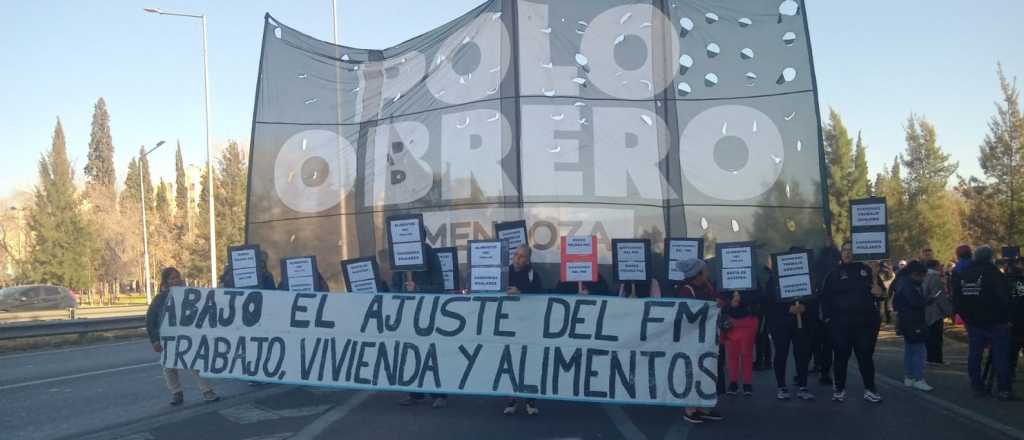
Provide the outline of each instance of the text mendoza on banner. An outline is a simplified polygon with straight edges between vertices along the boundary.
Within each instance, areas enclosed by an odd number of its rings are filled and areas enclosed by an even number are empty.
[[[278,294],[256,290],[178,288],[172,289],[161,319],[162,364],[166,367],[196,369],[208,377],[359,389],[472,394],[613,403],[682,406],[712,406],[716,404],[717,345],[715,340],[718,309],[707,302],[678,299],[635,300],[607,297],[484,295],[334,295],[323,293]]]

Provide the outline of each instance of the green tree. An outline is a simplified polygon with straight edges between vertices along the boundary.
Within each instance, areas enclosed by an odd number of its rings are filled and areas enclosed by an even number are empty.
[[[963,233],[963,242],[974,244],[987,244],[993,246],[997,246],[1005,236],[1006,213],[1006,206],[1000,202],[1001,195],[992,184],[986,183],[975,177],[971,177],[967,179],[960,178],[956,190],[963,201],[964,206],[961,212],[961,226]]]
[[[113,200],[115,191],[116,175],[114,163],[114,149],[110,127],[110,118],[105,101],[101,96],[96,102],[92,119],[90,138],[88,149],[88,160],[84,169],[86,178],[86,193],[94,200],[101,198]]]
[[[829,120],[823,128],[824,146],[826,161],[828,168],[828,202],[832,214],[831,225],[831,235],[838,244],[849,236],[849,201],[857,190],[849,185],[853,179],[855,165],[853,149],[853,140],[849,137],[848,132],[839,115],[834,109],[830,109]]]
[[[912,256],[925,247],[930,247],[942,258],[952,257],[953,251],[960,238],[958,210],[947,189],[949,179],[956,171],[958,164],[950,161],[950,155],[943,152],[937,141],[935,126],[922,117],[912,114],[908,118],[905,128],[905,136],[907,147],[901,159],[906,175],[903,180],[906,191],[907,213],[912,216],[913,232],[907,238]]]
[[[228,246],[244,244],[245,216],[248,166],[245,154],[236,141],[231,141],[218,160],[217,168],[214,177],[215,221],[217,238],[215,246],[218,264],[222,266],[226,263],[226,250]],[[197,230],[191,254],[189,269],[190,276],[205,281],[209,276],[209,229],[200,227]],[[208,187],[205,175],[199,201],[199,218],[207,218],[209,212],[207,207]]]
[[[899,156],[897,157],[890,168],[877,175],[874,187],[874,195],[887,198],[887,214],[889,222],[889,251],[891,259],[895,260],[905,258],[911,255],[911,248],[907,241],[913,227],[911,220],[912,216],[906,212],[906,192],[903,185],[902,169]]]
[[[136,158],[132,158],[129,162],[124,182],[124,187],[120,194],[119,209],[122,214],[138,213],[140,204],[141,195],[139,191],[139,173],[138,162]]]
[[[182,239],[186,238],[189,232],[189,219],[190,209],[189,204],[188,183],[182,156],[180,142],[178,141],[175,156],[175,184],[174,188],[175,192],[175,221],[177,238]]]
[[[92,236],[81,214],[80,203],[74,184],[74,172],[67,155],[66,141],[62,126],[58,118],[54,131],[51,149],[39,162],[39,181],[34,194],[34,203],[28,215],[28,227],[33,237],[25,274],[31,282],[55,284],[81,290],[90,287],[93,282],[93,272],[91,268],[90,253]]]
[[[868,196],[872,193],[871,188],[871,183],[869,179],[869,171],[866,159],[866,149],[860,132],[858,132],[854,155],[853,170],[850,175],[849,188],[849,195],[851,199],[863,198]]]
[[[1016,86],[1016,79],[1008,81],[1000,64],[997,70],[1002,96],[1002,103],[996,103],[996,113],[989,122],[989,129],[980,148],[979,162],[984,174],[993,182],[988,192],[994,207],[977,206],[985,200],[973,200],[972,207],[983,210],[982,218],[972,221],[995,221],[995,231],[985,231],[997,234],[984,238],[986,242],[994,239],[1006,244],[1017,244],[1024,236],[1024,223],[1018,219],[1024,214],[1024,198],[1021,193],[1024,188],[1024,173],[1017,170],[1024,165],[1024,119],[1020,104],[1020,93]],[[993,219],[989,214],[998,209],[1000,214]]]

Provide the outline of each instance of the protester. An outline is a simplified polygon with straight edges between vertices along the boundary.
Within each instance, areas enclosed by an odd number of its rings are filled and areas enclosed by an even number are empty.
[[[619,284],[618,293],[618,297],[635,298],[660,298],[662,295],[660,284],[657,279],[653,278],[646,281],[633,281],[623,282]]]
[[[918,262],[919,261],[923,263],[930,261],[935,259],[934,252],[932,248],[927,247],[923,249],[922,248]]]
[[[683,273],[685,278],[683,282],[679,284],[677,289],[665,293],[665,297],[683,298],[704,301],[714,301],[718,307],[722,307],[724,303],[718,296],[713,284],[709,278],[706,263],[698,258],[679,261],[676,269]],[[687,407],[683,409],[683,420],[693,424],[700,424],[706,421],[720,421],[724,417],[713,409]],[[721,375],[718,380],[722,380]]]
[[[895,283],[893,304],[899,318],[898,325],[905,342],[904,359],[904,385],[923,391],[930,391],[934,389],[924,380],[924,369],[926,353],[926,343],[928,336],[928,326],[925,316],[925,310],[929,303],[934,302],[934,298],[927,296],[923,289],[923,285],[928,273],[927,267],[919,261],[914,261],[901,271],[901,275]]]
[[[314,283],[313,292],[330,292],[329,285],[324,278],[321,272],[317,268],[314,278]],[[289,279],[287,271],[283,271],[281,280],[277,286],[277,290],[289,290]]]
[[[813,330],[817,324],[818,307],[816,297],[803,298],[798,301],[781,301],[778,294],[776,275],[771,274],[768,283],[766,313],[774,347],[774,357],[773,366],[778,389],[776,396],[778,400],[789,400],[792,396],[787,385],[787,366],[791,345],[793,350],[794,366],[796,371],[795,382],[797,389],[796,397],[801,400],[812,400],[816,397],[807,387],[809,362],[811,354]]]
[[[954,308],[967,325],[969,351],[968,358],[968,372],[976,398],[988,395],[981,372],[982,353],[986,347],[990,347],[997,380],[997,399],[1006,401],[1017,400],[1010,388],[1009,354],[1010,324],[1008,282],[992,261],[993,253],[989,246],[979,246],[974,253],[974,259],[970,266],[959,272],[954,272]]]
[[[814,321],[815,325],[811,330],[812,340],[812,354],[814,365],[813,370],[820,374],[819,381],[820,385],[832,385],[831,370],[833,365],[834,355],[829,328],[824,322],[822,309],[818,300],[818,319]],[[831,237],[827,237],[825,245],[818,254],[813,265],[812,279],[815,280],[815,295],[820,298],[825,281],[828,275],[841,264],[841,253],[835,246]]]
[[[146,315],[146,329],[154,352],[159,353],[163,351],[160,336],[160,329],[164,313],[165,304],[168,299],[170,288],[178,286],[184,286],[185,284],[179,271],[171,266],[162,270],[160,275],[159,290],[148,308]],[[167,388],[172,394],[171,406],[179,406],[184,402],[183,391],[179,378],[178,369],[170,368],[162,368]],[[196,380],[204,401],[213,402],[221,400],[208,381],[200,376],[198,370],[189,370]]]
[[[1013,261],[1014,274],[1011,279],[1010,290],[1010,309],[1012,334],[1011,335],[1009,364],[1011,376],[1011,389],[1015,382],[1019,357],[1024,347],[1024,260],[1019,257]]]
[[[925,296],[932,299],[925,308],[925,318],[928,328],[926,347],[927,354],[926,359],[929,364],[944,364],[943,353],[943,342],[944,322],[945,318],[952,315],[952,305],[943,276],[941,262],[933,259],[926,262],[928,272],[922,287]]]
[[[773,364],[771,336],[767,318],[767,308],[761,304],[754,305],[755,314],[758,319],[758,326],[755,338],[754,363],[753,367],[754,371],[762,371],[771,369]],[[770,262],[764,267],[765,279],[771,279],[774,277]],[[765,289],[766,293],[771,287],[771,284],[767,284]]]
[[[875,301],[876,296],[872,294],[872,270],[865,264],[853,260],[852,246],[851,242],[845,242],[841,248],[842,263],[827,276],[823,284],[821,300],[822,314],[828,326],[835,352],[834,373],[835,383],[832,401],[845,402],[846,393],[847,365],[853,351],[856,355],[865,390],[863,397],[867,402],[880,403],[882,399],[875,386],[875,370],[873,357],[879,331],[880,317]]]
[[[740,383],[742,383],[742,394],[747,397],[753,396],[752,377],[754,346],[759,324],[756,314],[756,307],[760,302],[761,293],[758,289],[741,294],[737,291],[719,294],[724,303],[723,312],[725,319],[720,338],[725,347],[729,384],[726,395],[737,395],[740,391]]]
[[[877,266],[877,270],[875,278],[875,283],[873,287],[873,292],[876,296],[876,304],[884,314],[884,322],[887,324],[891,323],[892,318],[890,304],[892,296],[894,295],[893,286],[896,277],[896,273],[887,261],[880,261]]]
[[[518,247],[513,256],[508,273],[508,294],[530,294],[543,293],[541,275],[532,268],[532,249],[525,244]],[[518,411],[519,399],[511,398],[503,411],[504,415],[513,415]],[[525,403],[526,413],[531,416],[537,416],[539,412],[535,399],[527,399]]]
[[[429,244],[424,244],[424,256],[426,269],[421,271],[407,272],[393,271],[391,285],[397,287],[399,293],[427,293],[438,294],[443,292],[444,282],[440,259]],[[415,405],[425,401],[426,397],[423,393],[410,393],[406,398],[400,401],[398,405],[407,406]],[[432,407],[436,409],[447,407],[447,394],[432,394],[429,396],[433,399]]]
[[[258,288],[264,290],[276,290],[277,286],[273,274],[269,271],[267,263],[268,255],[266,251],[260,251],[259,284]],[[233,270],[229,259],[229,263],[225,265],[219,279],[219,287],[224,288],[235,288],[234,281]]]

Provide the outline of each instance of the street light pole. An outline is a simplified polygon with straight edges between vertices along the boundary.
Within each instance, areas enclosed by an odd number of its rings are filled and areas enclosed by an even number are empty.
[[[140,155],[139,160],[138,167],[140,194],[143,243],[144,245],[144,278],[147,304],[152,303],[151,285],[151,274],[148,247],[148,232],[146,214],[145,192],[144,179],[144,170],[142,166],[142,160],[150,153],[158,148],[166,142],[159,141],[156,146]]]
[[[337,0],[331,0],[332,12],[332,30],[333,42],[335,45],[339,44],[338,39],[338,33],[337,16],[336,11],[337,13]]]
[[[204,110],[207,162],[207,178],[209,213],[209,241],[210,263],[211,287],[215,287],[217,283],[217,265],[216,242],[215,213],[212,158],[212,153],[210,127],[210,118],[211,110],[209,92],[207,27],[207,20],[204,14],[199,15],[170,12],[154,8],[144,8],[144,11],[161,15],[175,16],[200,19],[202,26],[204,94]]]

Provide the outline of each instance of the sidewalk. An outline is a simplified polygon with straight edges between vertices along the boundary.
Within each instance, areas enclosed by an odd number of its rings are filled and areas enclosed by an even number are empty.
[[[950,337],[948,330],[944,341],[944,359],[948,365],[935,366],[930,364],[926,365],[925,378],[936,389],[927,394],[962,409],[988,418],[1024,433],[1024,402],[1001,402],[993,398],[974,398],[967,375],[967,358],[968,348],[966,343]],[[903,338],[896,335],[891,326],[883,326],[879,339],[876,354],[877,374],[902,383],[903,376],[903,355],[904,345]],[[1024,374],[1018,374],[1014,388],[1019,396],[1024,390]],[[906,392],[921,393],[911,389]]]

